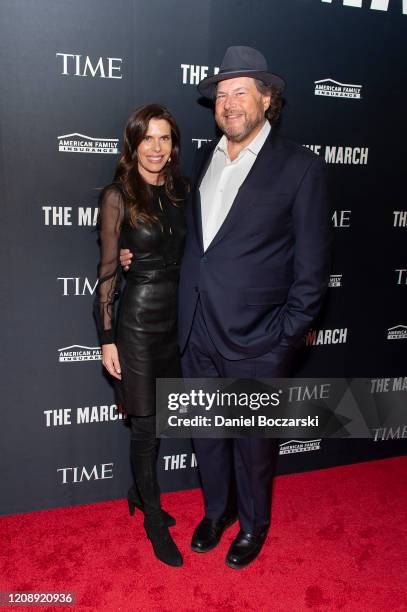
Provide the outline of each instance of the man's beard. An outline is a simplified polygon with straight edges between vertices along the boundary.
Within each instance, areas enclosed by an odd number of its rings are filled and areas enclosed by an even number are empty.
[[[226,136],[228,140],[238,143],[243,141],[249,136],[252,131],[264,122],[264,113],[263,108],[258,108],[259,112],[252,118],[248,119],[245,113],[245,120],[244,124],[239,126],[233,127],[234,126],[229,127],[224,124],[224,117],[222,116],[218,121],[218,126]],[[229,114],[233,114],[232,112]]]

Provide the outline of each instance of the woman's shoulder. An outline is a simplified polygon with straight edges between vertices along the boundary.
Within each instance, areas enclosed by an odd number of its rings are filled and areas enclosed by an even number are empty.
[[[103,187],[102,192],[101,190],[101,195],[105,195],[119,197],[124,197],[124,193],[122,185],[118,182],[111,182]]]
[[[101,191],[99,197],[99,203],[100,207],[105,206],[113,206],[122,208],[124,203],[124,193],[122,188],[120,184],[116,182],[112,182],[104,187]]]

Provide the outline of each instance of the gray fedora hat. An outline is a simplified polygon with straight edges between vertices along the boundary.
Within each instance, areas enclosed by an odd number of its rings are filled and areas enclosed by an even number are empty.
[[[204,79],[198,84],[198,90],[204,97],[213,98],[216,84],[221,81],[242,76],[246,76],[261,80],[267,85],[273,85],[282,91],[285,89],[285,81],[279,76],[269,72],[266,59],[260,52],[253,48],[246,46],[230,46],[226,51],[218,74]]]

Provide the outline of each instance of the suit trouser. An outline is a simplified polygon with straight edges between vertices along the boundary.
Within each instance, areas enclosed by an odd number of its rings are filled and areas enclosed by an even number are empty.
[[[211,519],[218,519],[226,512],[235,509],[236,501],[241,529],[247,532],[257,534],[267,529],[270,522],[272,480],[278,453],[278,439],[247,438],[225,439],[203,439],[195,438],[193,442],[196,454],[205,500],[205,515]],[[187,378],[257,378],[287,377],[290,367],[287,359],[283,363],[277,353],[270,352],[259,357],[236,360],[229,360],[223,357],[216,348],[208,332],[199,299],[197,306],[188,342],[182,356],[182,364],[183,376]]]

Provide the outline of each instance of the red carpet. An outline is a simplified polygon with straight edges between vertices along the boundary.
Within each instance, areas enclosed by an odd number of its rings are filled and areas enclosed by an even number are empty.
[[[1,564],[0,591],[76,591],[78,604],[73,608],[63,607],[46,609],[69,610],[190,612],[279,611],[396,611],[407,610],[407,456],[293,475],[278,477],[275,482],[272,526],[265,546],[258,560],[246,569],[238,571],[226,568],[224,558],[237,526],[227,531],[219,547],[207,554],[196,554],[188,549],[193,526],[200,520],[202,511],[200,490],[163,495],[163,506],[177,517],[177,526],[171,530],[184,556],[184,568],[166,568],[155,559],[142,532],[141,513],[130,519],[124,500],[13,516],[1,519]],[[18,607],[19,610],[40,610],[44,607]]]

